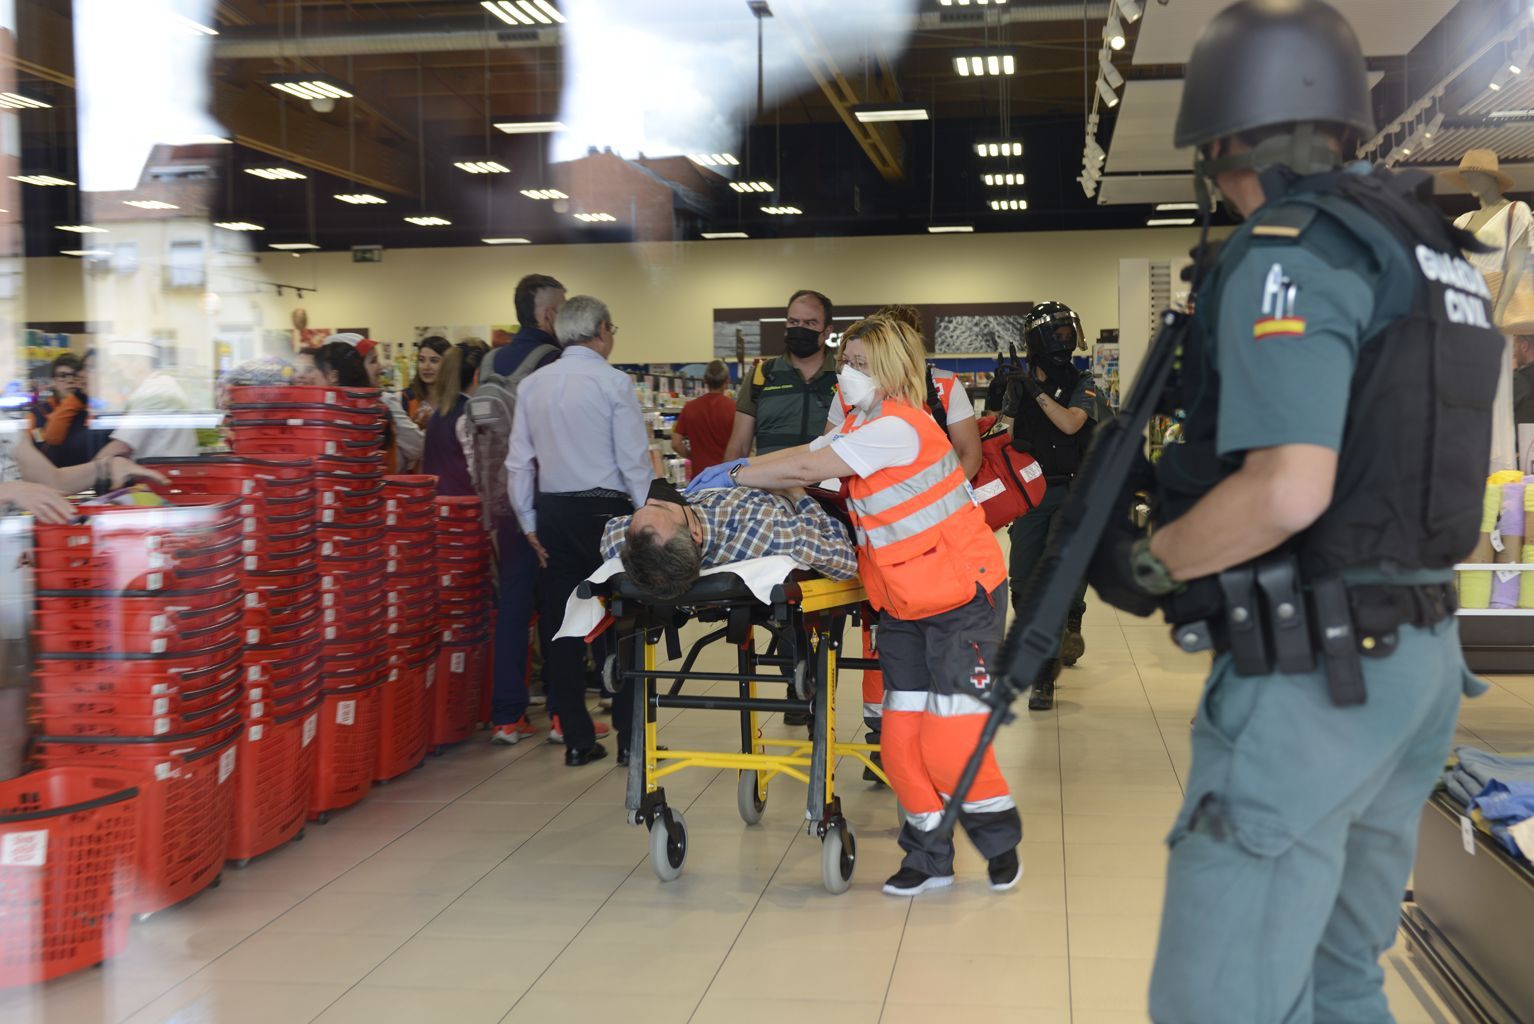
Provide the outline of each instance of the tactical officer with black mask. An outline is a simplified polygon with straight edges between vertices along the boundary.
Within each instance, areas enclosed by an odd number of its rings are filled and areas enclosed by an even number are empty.
[[[1049,485],[1039,506],[1012,523],[1009,571],[1012,595],[1022,594],[1027,577],[1043,553],[1050,532],[1087,447],[1100,405],[1092,376],[1074,367],[1072,357],[1085,344],[1079,316],[1066,304],[1050,300],[1036,305],[1023,317],[1028,368],[1010,380],[1002,412],[1013,420],[1014,447],[1035,457]],[[1073,665],[1086,651],[1080,625],[1085,611],[1085,581],[1072,604],[1058,650],[1034,682],[1029,704],[1031,711],[1052,709],[1055,686],[1063,664]]]
[[[1490,326],[1488,289],[1459,253],[1473,244],[1420,197],[1425,176],[1344,164],[1343,155],[1374,132],[1366,66],[1355,34],[1339,13],[1319,0],[1242,0],[1207,24],[1187,64],[1175,142],[1196,149],[1195,177],[1244,217],[1197,288],[1197,313],[1183,346],[1174,394],[1186,443],[1169,447],[1155,470],[1154,532],[1136,537],[1125,518],[1093,563],[1092,582],[1104,599],[1140,614],[1162,606],[1182,647],[1216,651],[1195,722],[1185,802],[1173,828],[1161,933],[1151,988],[1151,1016],[1175,1024],[1390,1020],[1378,959],[1395,939],[1400,900],[1413,862],[1419,815],[1448,754],[1462,695],[1484,689],[1465,668],[1458,641],[1451,570],[1476,542],[1502,343]]]

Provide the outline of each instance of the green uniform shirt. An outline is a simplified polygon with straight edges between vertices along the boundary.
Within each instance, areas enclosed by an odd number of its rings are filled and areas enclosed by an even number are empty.
[[[835,396],[836,358],[833,350],[825,348],[821,366],[807,381],[785,356],[758,363],[737,397],[737,411],[756,419],[754,432],[757,453],[761,454],[810,442],[824,430],[830,405]]]

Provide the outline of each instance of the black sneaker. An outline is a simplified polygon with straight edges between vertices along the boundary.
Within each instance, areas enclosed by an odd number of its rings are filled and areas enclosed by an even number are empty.
[[[954,881],[953,875],[939,876],[928,875],[912,868],[904,867],[883,884],[883,893],[894,896],[914,896],[927,891],[951,886]]]
[[[565,765],[572,767],[584,766],[607,757],[607,751],[601,743],[595,743],[590,747],[583,750],[567,749],[565,756]]]
[[[991,890],[1000,892],[1009,890],[1017,885],[1023,875],[1023,868],[1015,848],[988,860],[988,871]]]
[[[1066,666],[1072,666],[1085,654],[1085,643],[1081,628],[1082,622],[1080,616],[1073,614],[1068,618],[1061,644],[1061,661]]]
[[[1033,711],[1046,711],[1053,708],[1056,681],[1060,673],[1061,665],[1060,660],[1051,660],[1041,669],[1035,680],[1029,701],[1029,709]]]
[[[876,773],[872,767],[865,765],[863,769],[862,778],[866,781],[870,781],[881,787],[885,785],[884,780]],[[869,755],[871,761],[882,770],[882,763],[881,752],[875,751]],[[878,737],[871,737],[866,741],[873,744],[878,742]]]
[[[790,726],[805,726],[810,723],[811,717],[809,713],[805,711],[784,711],[782,718],[783,724]]]

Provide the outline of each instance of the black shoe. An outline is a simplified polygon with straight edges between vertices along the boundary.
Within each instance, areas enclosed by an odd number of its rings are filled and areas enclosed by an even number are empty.
[[[988,866],[990,886],[993,891],[1006,891],[1017,885],[1023,875],[1023,868],[1015,848],[989,859]]]
[[[607,750],[599,742],[584,750],[568,749],[565,755],[565,765],[573,767],[582,766],[603,759],[607,756]]]
[[[954,880],[953,875],[939,876],[928,875],[913,868],[903,867],[885,882],[882,891],[886,894],[894,896],[914,896],[930,890],[951,886]]]
[[[1047,662],[1036,677],[1029,701],[1029,709],[1035,711],[1046,711],[1053,708],[1056,681],[1061,670],[1061,662],[1057,659]]]
[[[629,763],[629,753],[627,749],[620,749],[617,754],[616,759],[616,765],[619,767],[627,767]]]
[[[791,726],[804,726],[810,723],[811,717],[809,713],[804,711],[785,711],[782,716],[783,724]]]
[[[881,786],[885,784],[883,779],[870,767],[865,765],[863,772],[863,779]],[[882,763],[881,752],[876,751],[869,755],[870,760],[876,765],[882,769]],[[871,736],[866,741],[870,743],[877,743],[879,738]]]
[[[1085,644],[1081,628],[1081,616],[1073,614],[1068,618],[1061,644],[1061,661],[1066,666],[1072,666],[1085,654]]]

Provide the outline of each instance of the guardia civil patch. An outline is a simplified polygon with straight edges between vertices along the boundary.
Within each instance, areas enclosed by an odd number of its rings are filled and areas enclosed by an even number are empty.
[[[1280,263],[1276,263],[1271,266],[1264,284],[1262,307],[1263,317],[1254,323],[1253,338],[1259,340],[1276,337],[1302,337],[1306,329],[1306,319],[1295,314],[1298,296],[1298,286],[1285,273]]]

